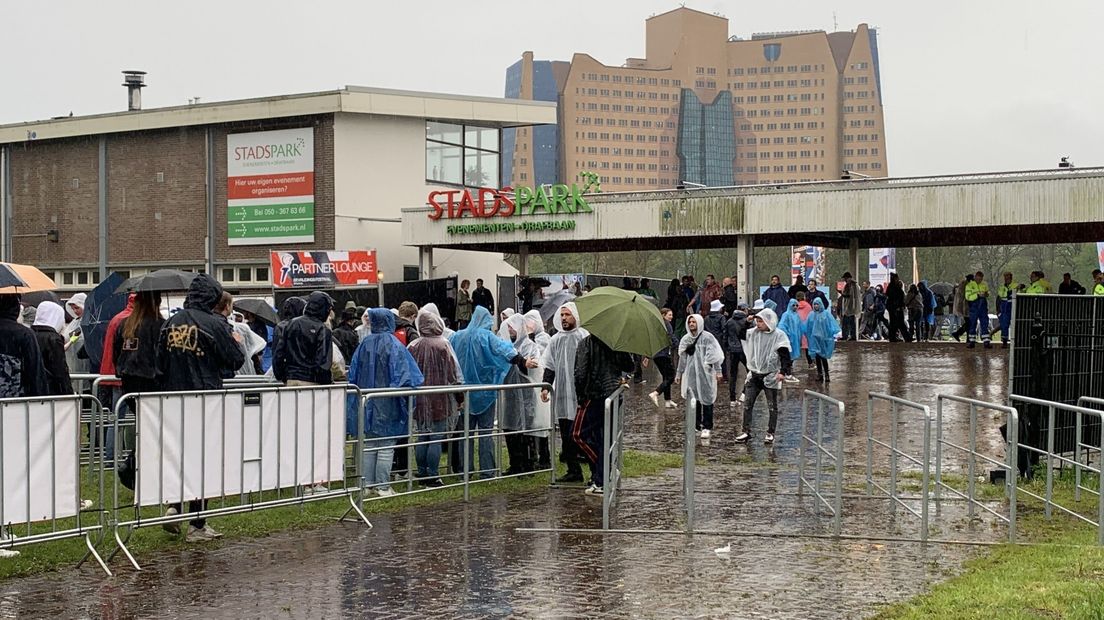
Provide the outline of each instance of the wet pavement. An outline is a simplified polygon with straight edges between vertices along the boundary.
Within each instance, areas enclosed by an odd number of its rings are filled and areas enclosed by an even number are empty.
[[[581,618],[682,617],[741,618],[854,618],[868,616],[884,604],[905,599],[956,572],[977,547],[808,537],[829,532],[830,517],[809,498],[795,495],[800,390],[787,390],[776,447],[733,445],[738,425],[726,404],[721,405],[712,444],[699,450],[696,527],[715,534],[592,534],[534,531],[529,528],[592,528],[601,525],[601,502],[574,489],[560,488],[417,508],[373,517],[374,530],[350,523],[144,557],[140,574],[118,563],[119,576],[108,580],[89,568],[0,583],[0,617],[192,618],[487,617]],[[937,391],[1000,401],[1005,383],[1005,358],[999,351],[971,352],[950,345],[904,346],[841,345],[828,392],[846,402],[845,447],[848,492],[856,493],[863,479],[866,392],[882,390],[933,405]],[[665,530],[682,528],[681,471],[624,481],[614,527]],[[656,411],[638,385],[629,401],[627,447],[681,453],[681,415]],[[843,532],[878,537],[916,537],[920,522],[900,509],[891,510],[888,501],[847,497]],[[933,519],[937,537],[969,540],[997,540],[1005,531],[990,522],[967,519],[962,505],[947,502]],[[948,413],[948,433],[957,434],[965,427],[962,412]],[[902,441],[918,442],[915,424],[901,423]],[[987,418],[981,434],[990,444],[996,440],[996,422]],[[731,553],[717,555],[715,548],[731,545]]]

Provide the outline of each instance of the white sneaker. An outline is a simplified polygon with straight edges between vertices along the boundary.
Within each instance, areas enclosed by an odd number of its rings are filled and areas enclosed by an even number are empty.
[[[731,400],[730,403],[730,407],[735,408],[737,404],[738,401],[735,400]]]
[[[397,494],[391,487],[388,486],[377,489],[377,494],[381,497],[391,497],[397,495]]]
[[[19,557],[20,553],[19,551],[7,549],[0,549],[0,559]]]
[[[222,535],[206,524],[203,528],[197,528],[190,525],[185,539],[188,543],[206,542],[221,538]]]
[[[308,496],[316,494],[323,494],[329,492],[329,488],[324,485],[319,484],[312,486],[307,486],[303,487],[302,494],[304,496]]]
[[[742,393],[741,393],[739,398],[739,402],[742,404],[746,402],[746,394]]]
[[[179,535],[181,532],[180,524],[176,521],[171,523],[165,523],[162,525],[162,529],[170,534]],[[169,507],[164,514],[165,517],[177,516],[180,512],[174,507]]]
[[[599,496],[603,495],[603,488],[593,484],[591,484],[584,492],[586,495]]]
[[[767,433],[764,438],[764,444],[773,444],[774,440],[774,434],[772,433]]]
[[[702,429],[700,435],[701,439],[706,440],[710,439],[711,431],[708,429]]]
[[[800,380],[794,376],[792,375],[788,375],[784,377],[784,382],[789,383],[796,383],[800,382]]]
[[[741,434],[736,437],[734,441],[738,443],[746,443],[750,439],[750,435],[746,432],[742,432]]]
[[[90,510],[94,505],[94,501],[86,499],[81,499],[81,510]]]
[[[665,405],[667,409],[676,409],[679,407],[678,406],[674,401],[668,400]]]
[[[656,392],[652,392],[647,395],[657,408],[660,408],[659,396]]]

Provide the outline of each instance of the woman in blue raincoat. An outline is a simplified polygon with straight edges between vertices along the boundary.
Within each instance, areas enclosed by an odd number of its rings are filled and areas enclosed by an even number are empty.
[[[395,330],[394,316],[388,309],[374,308],[368,311],[371,331],[358,346],[349,367],[349,381],[361,388],[409,388],[421,386],[425,379],[412,356],[393,334]],[[365,451],[362,458],[364,485],[373,485],[380,496],[387,496],[395,494],[389,485],[394,449],[398,437],[407,435],[409,431],[408,398],[368,399],[364,413]],[[348,433],[356,437],[359,398],[352,394],[347,401],[346,423]]]
[[[830,383],[829,366],[828,361],[834,354],[836,339],[841,333],[840,325],[830,311],[826,310],[820,299],[814,299],[813,306],[813,312],[808,318],[806,330],[810,356],[814,356],[818,375],[818,382]]]
[[[787,308],[780,318],[778,322],[777,328],[785,333],[790,343],[790,353],[791,359],[796,360],[801,356],[802,348],[802,338],[805,333],[806,327],[799,314],[797,308],[799,302],[795,299],[791,299],[788,304]],[[786,377],[786,382],[795,382],[798,380],[791,375]]]

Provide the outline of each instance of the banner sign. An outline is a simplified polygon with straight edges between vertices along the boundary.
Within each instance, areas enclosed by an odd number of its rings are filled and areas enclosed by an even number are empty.
[[[352,251],[270,251],[270,270],[273,288],[280,289],[300,288],[321,289],[374,285],[378,284],[376,250],[356,250]]]
[[[427,216],[432,220],[458,220],[474,218],[476,223],[465,224],[461,223],[450,224],[445,228],[448,234],[469,234],[523,231],[560,230],[574,230],[576,215],[593,211],[586,199],[586,193],[601,193],[600,180],[596,173],[582,172],[578,175],[584,180],[584,184],[557,184],[533,187],[518,187],[435,190],[428,193],[427,202],[433,209]],[[561,218],[519,222],[511,219],[515,216],[542,216],[548,218]]]
[[[826,271],[826,254],[823,247],[811,246],[797,246],[791,248],[791,284],[796,283],[796,279],[799,275],[806,284],[813,278],[820,284],[824,284]]]
[[[1099,266],[1098,268],[1104,271],[1104,242],[1097,242],[1097,249]]]
[[[79,512],[80,486],[78,481],[81,401],[78,396],[30,401],[0,402],[0,506],[5,530],[16,524],[75,516]]]
[[[882,285],[884,289],[889,283],[891,273],[896,271],[895,258],[895,248],[871,248],[869,251],[869,281],[872,286]]]
[[[314,243],[314,173],[313,128],[303,128],[227,135],[227,169],[228,245],[270,245],[288,243]]]

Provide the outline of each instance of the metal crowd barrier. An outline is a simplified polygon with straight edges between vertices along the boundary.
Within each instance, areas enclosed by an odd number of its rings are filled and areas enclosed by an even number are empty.
[[[94,396],[73,394],[69,396],[0,399],[0,549],[12,550],[17,547],[83,537],[88,551],[77,566],[92,556],[110,577],[110,571],[95,548],[104,539],[103,469],[81,468],[82,427],[80,413],[85,402],[90,402],[93,412],[101,408]],[[97,482],[98,493],[89,508],[84,505],[82,482]],[[92,534],[98,534],[97,542],[93,543]]]
[[[941,491],[946,490],[956,497],[968,501],[968,518],[973,519],[976,508],[987,512],[1009,526],[1009,542],[1013,544],[1016,540],[1017,479],[1018,475],[1017,456],[1019,417],[1018,411],[1012,407],[990,403],[970,398],[943,394],[938,394],[936,414],[935,470],[934,496],[937,501],[942,499]],[[977,451],[977,417],[979,411],[991,411],[1006,414],[1007,434],[1005,462],[1000,461]],[[1005,493],[1009,501],[1009,514],[1005,516],[977,500],[975,490],[978,458],[1005,472]],[[969,408],[969,430],[966,447],[944,439],[943,426],[944,402],[965,403]],[[966,493],[944,483],[942,479],[944,446],[963,452],[968,456]],[[928,502],[928,495],[925,490],[924,501]]]
[[[881,393],[869,393],[867,404],[867,423],[866,478],[867,496],[873,496],[875,490],[891,501],[891,508],[899,505],[921,521],[920,541],[926,542],[928,537],[928,506],[927,496],[929,492],[930,476],[930,453],[932,417],[928,406],[911,401]],[[898,439],[898,429],[900,421],[900,411],[901,407],[920,412],[923,418],[923,444],[921,457],[917,458],[900,449]],[[900,458],[921,467],[921,506],[918,511],[907,504],[898,494],[897,487]],[[876,445],[889,450],[890,458],[890,477],[888,490],[873,480],[873,452]],[[891,413],[890,443],[886,443],[874,437],[874,411],[876,402],[885,402],[890,405]]]
[[[479,469],[472,471],[469,454],[477,440],[495,441],[510,436],[543,433],[548,437],[550,453],[553,446],[553,426],[529,429],[505,430],[501,427],[502,402],[496,404],[495,421],[490,429],[471,429],[470,398],[465,398],[462,413],[463,431],[454,431],[417,433],[413,424],[414,408],[413,404],[417,396],[468,394],[472,392],[504,392],[518,390],[533,390],[535,399],[539,399],[539,392],[543,389],[552,390],[552,385],[545,383],[523,383],[525,384],[436,386],[404,389],[378,389],[360,390],[360,413],[358,417],[358,434],[362,441],[356,452],[356,476],[362,476],[361,465],[364,454],[386,450],[410,449],[430,444],[459,444],[462,472],[449,472],[461,481],[420,489],[413,489],[413,462],[407,469],[408,490],[397,495],[416,494],[438,489],[462,487],[465,501],[470,500],[470,486],[474,483],[549,472],[553,481],[555,473],[554,460],[550,454],[550,467],[506,475],[499,475],[501,455],[501,449],[496,445],[494,451],[494,465],[479,463]],[[408,398],[408,433],[389,437],[365,437],[364,414],[368,402],[388,398]],[[359,491],[363,501],[370,501],[375,498],[364,497],[364,491],[377,483],[364,481]],[[367,442],[386,442],[388,445],[366,446]],[[490,475],[486,478],[472,479],[474,474]],[[444,435],[443,439],[429,439],[429,435]]]
[[[623,410],[624,394],[627,390],[627,386],[622,385],[604,401],[605,410],[603,450],[603,529],[610,530],[611,513],[616,507],[623,463],[624,429]]]
[[[1085,430],[1080,415],[1076,416],[1075,429],[1077,439],[1075,445],[1074,460],[1080,462],[1083,454],[1086,461],[1091,458],[1093,451],[1099,460],[1104,454],[1099,446],[1090,445],[1082,442]],[[1075,470],[1075,501],[1080,501],[1082,490],[1099,495],[1099,491],[1081,485],[1082,474],[1079,465]],[[1095,406],[1104,406],[1104,398],[1083,396],[1078,399],[1077,406],[1091,409]]]
[[[134,481],[133,502],[122,502],[122,480],[117,475],[114,488],[115,511],[114,532],[118,547],[111,557],[121,550],[136,570],[141,569],[126,545],[136,529],[345,497],[350,501],[351,509],[366,525],[372,526],[357,504],[360,495],[359,476],[351,485],[346,472],[345,385],[329,386],[277,387],[127,394],[117,402],[113,430],[117,442],[121,439],[119,413],[124,405],[131,404],[135,420]],[[184,510],[184,502],[199,502],[198,511]],[[120,449],[113,455],[116,472],[122,462]],[[207,500],[219,500],[220,507],[207,506]],[[166,508],[179,506],[172,515]],[[236,495],[237,504],[227,502]]]
[[[686,517],[686,533],[693,533],[695,524],[695,494],[696,482],[695,478],[696,472],[696,444],[698,435],[696,427],[696,417],[697,401],[692,395],[686,398],[685,415],[683,483],[684,508]]]
[[[1078,454],[1083,444],[1083,417],[1086,416],[1104,423],[1104,411],[1012,394],[1009,398],[1010,403],[1022,403],[1042,407],[1047,410],[1046,440],[1046,448],[1042,449],[1021,443],[1017,447],[1040,455],[1046,462],[1046,478],[1045,495],[1041,496],[1025,489],[1021,488],[1019,492],[1044,502],[1045,517],[1050,519],[1054,508],[1096,527],[1098,531],[1097,538],[1098,544],[1104,545],[1104,475],[1100,466],[1095,467],[1081,462]],[[1055,463],[1069,465],[1075,468],[1077,479],[1075,498],[1079,500],[1082,487],[1080,483],[1081,470],[1085,470],[1098,476],[1098,489],[1085,489],[1098,496],[1097,503],[1097,517],[1095,521],[1054,501],[1053,492],[1053,479]],[[1075,458],[1071,459],[1055,449],[1056,415],[1058,410],[1075,415]],[[1104,452],[1104,432],[1100,436],[1101,445],[1089,447]],[[1098,400],[1082,397],[1081,402],[1095,405]]]
[[[805,488],[811,489],[816,499],[827,507],[833,516],[832,531],[834,535],[839,536],[842,528],[842,506],[844,459],[843,448],[845,404],[837,399],[806,389],[803,394],[798,480],[798,495],[802,495]],[[826,406],[836,410],[836,451],[827,446],[825,431],[825,418]],[[832,467],[833,487],[831,502],[822,492],[822,460],[829,460]],[[806,479],[807,451],[810,446],[814,453],[815,468],[813,481]],[[814,400],[817,404],[815,436],[808,435],[809,409]]]

